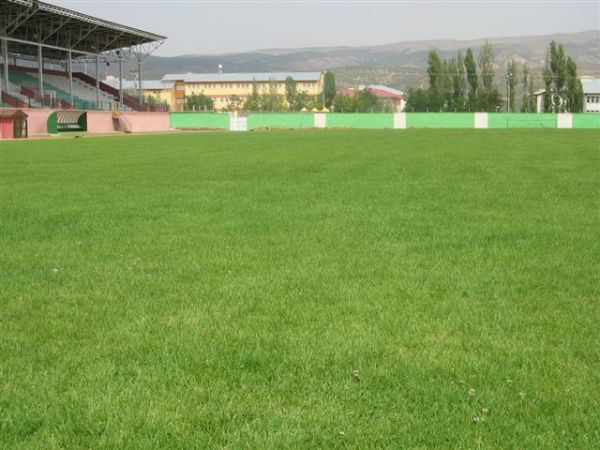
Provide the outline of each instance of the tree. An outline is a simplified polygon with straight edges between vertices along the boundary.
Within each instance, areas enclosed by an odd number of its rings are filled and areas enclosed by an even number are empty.
[[[214,101],[209,97],[202,93],[198,94],[192,94],[192,96],[188,97],[187,101],[187,105],[190,109],[197,110],[202,110],[206,111],[210,110],[214,110]]]
[[[569,56],[566,61],[566,71],[567,93],[567,108],[569,112],[576,113],[583,112],[583,100],[584,94],[582,84],[578,76],[576,62]]]
[[[351,95],[337,94],[334,101],[335,111],[338,112],[356,112],[357,106],[356,97],[355,95]]]
[[[474,57],[472,50],[468,47],[466,54],[464,62],[468,85],[469,85],[468,98],[467,104],[469,111],[475,111],[477,103],[478,87],[478,78],[477,69]]]
[[[226,109],[229,111],[236,111],[242,108],[244,105],[243,99],[237,96],[237,95],[233,95],[228,99]]]
[[[455,111],[463,111],[465,107],[465,70],[464,59],[461,52],[459,51],[455,60],[454,59],[452,74],[452,106]]]
[[[434,111],[438,111],[442,109],[445,103],[444,94],[443,77],[445,77],[446,68],[444,63],[440,58],[436,51],[430,51],[428,57],[428,66],[427,71],[429,78],[429,103],[428,108]]]
[[[295,80],[291,76],[287,76],[285,80],[285,95],[287,104],[290,109],[294,110],[297,105],[296,104],[297,88],[297,84]]]
[[[144,101],[147,105],[152,106],[167,105],[167,102],[157,96],[151,94],[147,94],[149,95],[144,96]]]
[[[493,89],[494,77],[494,68],[495,58],[493,48],[490,42],[486,40],[483,44],[480,50],[479,59],[479,66],[480,70],[483,89],[489,91]]]
[[[493,48],[489,41],[485,41],[480,49],[479,60],[479,64],[482,86],[482,90],[478,93],[477,106],[479,111],[495,112],[501,103],[501,97],[499,92],[494,85],[494,76],[495,58]]]
[[[516,99],[516,92],[515,92],[518,80],[518,71],[519,71],[517,63],[515,59],[511,58],[507,64],[507,76],[508,98],[509,112],[515,112],[516,110],[515,97]]]
[[[335,78],[334,74],[330,71],[325,71],[323,79],[323,94],[325,107],[330,108],[335,98],[336,94],[336,85]]]
[[[268,86],[268,91],[263,93],[260,97],[260,110],[265,111],[278,112],[283,110],[284,108],[283,96],[278,93],[278,82],[274,79],[270,79]]]
[[[416,112],[424,112],[428,111],[429,107],[429,98],[428,91],[420,88],[410,88],[407,93],[407,101],[405,107],[405,111]]]
[[[521,112],[535,112],[535,99],[533,91],[533,79],[529,68],[527,64],[524,64],[522,68],[522,77],[521,79],[523,87],[523,97],[521,109]]]
[[[305,108],[308,109],[310,105],[310,100],[309,96],[307,92],[303,90],[296,94],[294,101],[294,105],[293,109],[297,111],[299,111]]]
[[[356,112],[369,112],[373,111],[377,103],[377,97],[372,93],[370,89],[366,88],[358,92],[356,96]]]
[[[248,96],[243,106],[244,109],[248,111],[258,111],[260,108],[260,96],[258,90],[258,84],[256,80],[253,80],[252,85],[252,92],[250,96]]]
[[[553,75],[550,63],[550,55],[548,51],[545,60],[545,65],[543,71],[543,78],[545,87],[543,108],[545,112],[553,112],[552,97],[552,83]]]
[[[553,107],[554,112],[560,112],[565,110],[565,106],[566,100],[564,91],[567,72],[565,55],[563,45],[557,43],[553,40],[551,41],[549,50],[550,56],[550,67],[554,84]]]

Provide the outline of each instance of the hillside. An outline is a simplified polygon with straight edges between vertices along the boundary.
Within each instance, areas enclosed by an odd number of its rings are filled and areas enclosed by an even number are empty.
[[[430,50],[437,50],[442,57],[449,57],[470,47],[477,52],[485,38],[467,41],[455,40],[437,40],[402,42],[378,46],[305,48],[301,49],[269,49],[251,52],[216,55],[188,55],[173,57],[150,57],[145,65],[146,77],[159,78],[165,73],[214,72],[220,63],[227,72],[267,71],[308,71],[328,69],[335,70],[340,85],[353,85],[361,83],[385,83],[401,89],[424,82],[427,55]],[[542,67],[548,43],[553,40],[563,43],[567,53],[576,59],[582,75],[600,75],[600,30],[592,30],[577,33],[511,37],[490,38],[496,53],[496,61],[500,70],[509,58],[514,57],[521,63],[528,63],[534,70]]]

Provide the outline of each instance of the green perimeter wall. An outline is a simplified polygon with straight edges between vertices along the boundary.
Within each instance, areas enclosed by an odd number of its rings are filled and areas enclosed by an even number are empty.
[[[488,128],[557,128],[557,114],[541,113],[489,113],[488,118]]]
[[[390,113],[334,113],[332,114],[327,114],[327,128],[354,128],[371,129],[394,128],[394,114]]]
[[[596,113],[589,113],[585,114],[573,114],[573,128],[587,128],[600,129],[600,114]]]
[[[230,119],[230,115],[223,113],[219,114],[211,113],[170,113],[170,124],[171,128],[210,129],[229,129]]]
[[[248,117],[248,129],[269,128],[285,128],[289,129],[300,128],[314,128],[314,115],[310,113],[291,113],[289,114],[250,114]]]
[[[474,128],[474,113],[406,113],[406,128],[457,128],[470,129]],[[327,128],[342,128],[373,129],[394,128],[394,115],[390,113],[327,113]],[[488,128],[504,129],[511,128],[557,128],[557,114],[517,113],[488,113]],[[283,113],[281,114],[250,114],[248,118],[248,129],[267,128],[283,128],[290,129],[314,127],[314,113]],[[223,129],[229,129],[230,114],[222,113],[170,113],[170,123],[172,128]],[[573,114],[573,128],[600,129],[600,114],[588,113],[586,114]],[[56,132],[56,118],[54,113],[48,120],[48,132]]]
[[[474,128],[474,113],[406,113],[406,128]]]

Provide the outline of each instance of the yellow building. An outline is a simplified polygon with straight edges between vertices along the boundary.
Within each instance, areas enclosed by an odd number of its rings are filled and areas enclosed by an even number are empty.
[[[159,80],[144,80],[142,83],[143,94],[146,99],[150,96],[154,97],[159,103],[168,105],[173,112],[176,109],[172,108],[176,105],[175,96],[175,82]],[[137,99],[139,86],[138,82],[134,80],[123,80],[123,87],[124,91],[129,92]],[[119,79],[113,76],[111,76],[102,81],[116,89],[119,89]]]
[[[297,92],[305,92],[310,96],[321,95],[323,87],[323,72],[278,72],[276,73],[242,73],[168,74],[164,76],[160,83],[174,83],[172,88],[173,98],[170,103],[172,111],[183,111],[187,99],[193,95],[204,94],[212,99],[216,110],[225,110],[231,106],[232,99],[238,98],[241,104],[251,95],[254,82],[258,87],[259,94],[269,93],[276,87],[277,94],[285,96],[285,81],[288,76],[293,78],[297,82]]]

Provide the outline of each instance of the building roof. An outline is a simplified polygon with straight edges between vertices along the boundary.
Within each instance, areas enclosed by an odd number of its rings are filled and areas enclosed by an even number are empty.
[[[584,94],[596,94],[600,93],[600,79],[596,78],[597,79],[581,79]]]
[[[42,43],[46,46],[44,50],[44,57],[51,59],[65,60],[67,48],[76,54],[99,54],[115,50],[152,43],[158,41],[165,41],[165,37],[113,22],[97,18],[58,6],[35,0],[0,0],[0,34],[15,41],[9,41],[9,52],[25,56],[37,56],[37,48],[27,43]],[[119,6],[115,3],[115,9]]]
[[[192,73],[182,74],[166,74],[162,79],[168,81],[183,81],[187,83],[239,82],[250,82],[255,81],[259,82],[278,81],[284,81],[288,76],[292,77],[295,81],[307,81],[316,82],[320,80],[321,72],[280,72],[266,73],[258,72],[256,73],[204,73],[196,74]]]
[[[142,90],[153,90],[174,89],[175,81],[151,80],[142,80]],[[123,80],[123,89],[127,90],[139,88],[137,80]],[[102,81],[106,84],[115,88],[119,89],[119,81],[117,77],[113,79],[109,79]]]
[[[397,99],[401,99],[405,98],[405,92],[398,90],[382,85],[370,85],[366,87],[369,91],[377,97],[382,98]],[[343,89],[338,91],[339,94],[349,96],[353,96],[365,88],[363,85],[357,89],[351,88]]]
[[[383,93],[387,93],[391,97],[404,97],[405,93],[404,92],[387,86],[381,85],[370,85],[367,87],[373,91],[380,91]]]
[[[585,94],[600,94],[600,79],[596,78],[581,78],[580,80],[582,84],[583,92]],[[545,94],[546,90],[542,88],[543,89],[536,90],[533,94],[537,96]]]

